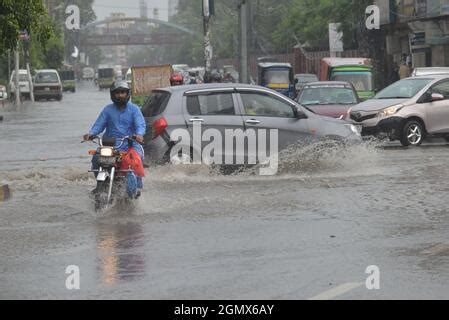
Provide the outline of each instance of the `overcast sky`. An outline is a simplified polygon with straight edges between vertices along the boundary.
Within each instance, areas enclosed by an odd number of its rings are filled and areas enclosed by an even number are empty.
[[[97,20],[103,20],[113,12],[120,12],[124,13],[129,17],[140,17],[139,0],[94,0],[93,8],[97,16]],[[148,17],[153,18],[153,9],[158,7],[159,11],[159,17],[163,20],[167,20],[168,10],[168,0],[145,0],[147,4],[148,8]]]

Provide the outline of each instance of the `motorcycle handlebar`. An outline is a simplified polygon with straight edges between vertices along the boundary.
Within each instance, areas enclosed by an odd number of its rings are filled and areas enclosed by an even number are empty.
[[[136,140],[136,135],[132,135],[134,136],[126,136],[120,139],[116,139],[118,140],[122,141],[121,142],[117,148],[119,148],[123,145],[126,140],[130,142],[135,142],[141,145],[141,144],[143,144]],[[87,141],[93,141],[97,139],[98,140],[97,145],[98,143],[101,147],[102,145],[102,137],[98,136],[89,136],[89,138],[90,139],[81,141],[81,143],[83,143]]]

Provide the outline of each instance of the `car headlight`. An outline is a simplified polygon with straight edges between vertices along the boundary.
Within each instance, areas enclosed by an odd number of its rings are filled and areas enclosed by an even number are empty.
[[[384,117],[393,115],[400,111],[404,106],[405,105],[397,105],[386,108],[379,113],[380,116],[384,116]]]
[[[352,124],[346,124],[347,127],[355,134],[359,136],[361,136],[361,126],[357,126]]]
[[[101,148],[100,152],[100,156],[107,157],[112,157],[113,155],[113,148]]]

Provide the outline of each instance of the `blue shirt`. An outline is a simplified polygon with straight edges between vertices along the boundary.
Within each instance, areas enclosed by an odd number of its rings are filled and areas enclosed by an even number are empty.
[[[113,104],[107,105],[102,111],[89,132],[90,135],[99,135],[105,130],[104,136],[107,137],[116,138],[116,148],[121,143],[120,139],[126,136],[140,135],[144,137],[146,130],[146,123],[140,108],[136,105],[128,101],[126,108],[121,110]],[[137,143],[133,141],[133,147],[140,155],[143,160],[143,152],[141,146]],[[128,144],[126,141],[120,149],[122,151],[128,151]]]

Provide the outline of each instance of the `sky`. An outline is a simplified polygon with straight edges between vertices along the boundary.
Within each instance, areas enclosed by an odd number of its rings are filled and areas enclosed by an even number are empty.
[[[103,20],[113,12],[120,12],[125,13],[127,17],[140,17],[139,0],[94,0],[93,8],[97,16],[97,20]],[[145,0],[147,4],[148,8],[148,17],[153,18],[153,8],[159,8],[159,17],[163,20],[167,20],[168,10],[168,0]]]

